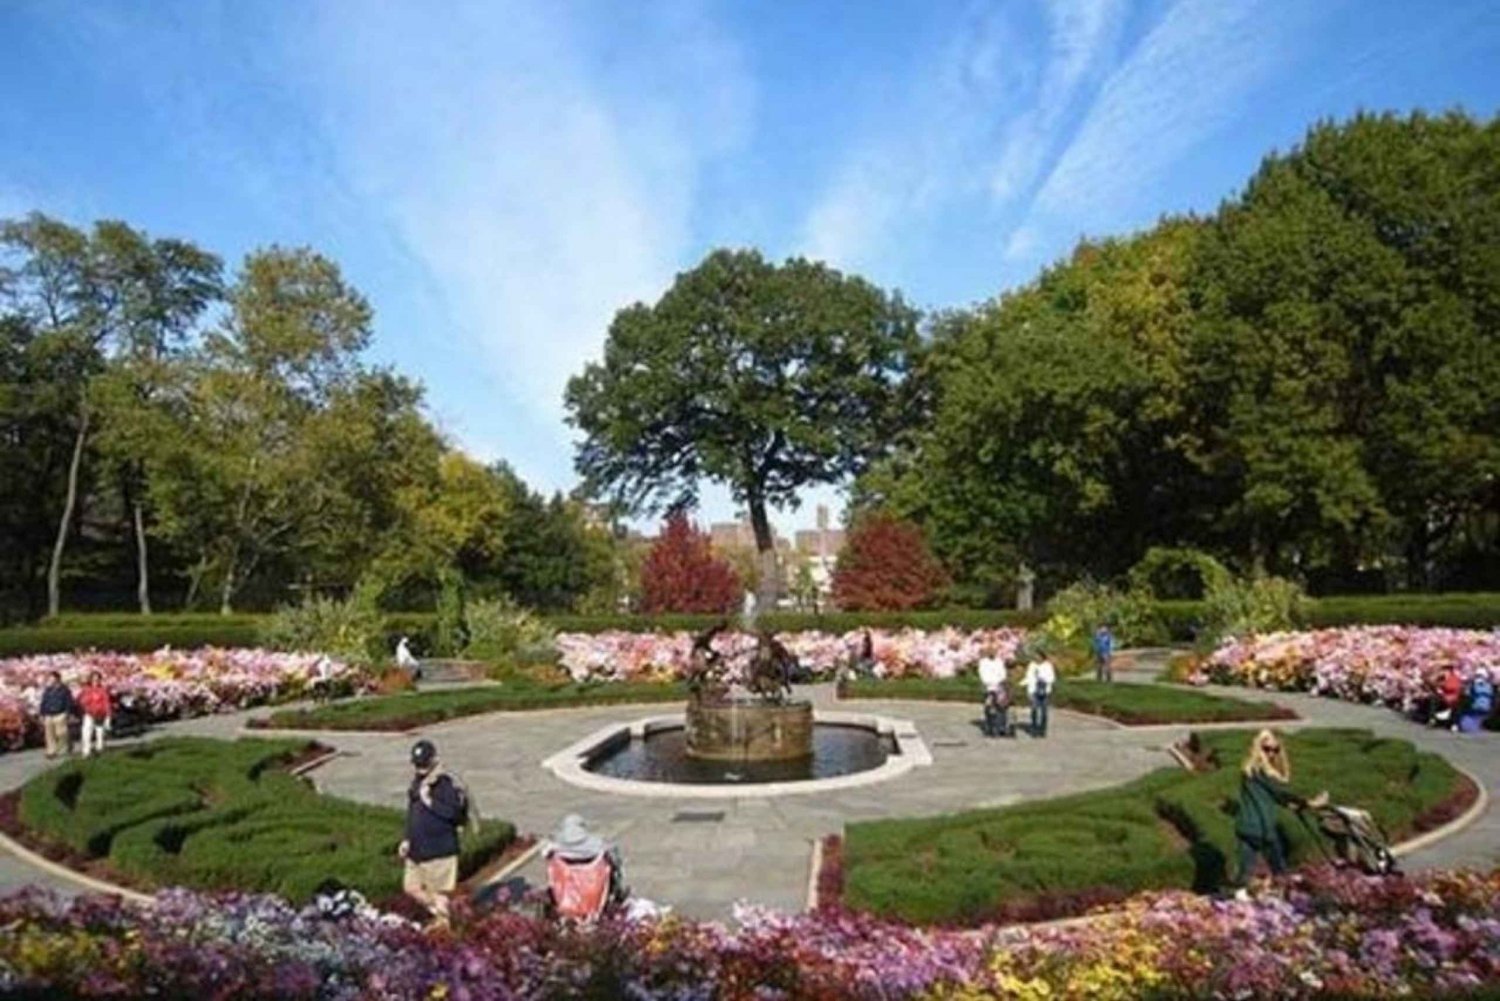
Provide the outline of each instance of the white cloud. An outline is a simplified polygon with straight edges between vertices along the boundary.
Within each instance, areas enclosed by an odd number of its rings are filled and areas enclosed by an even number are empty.
[[[974,2],[937,52],[922,63],[934,69],[915,83],[907,105],[888,116],[889,133],[873,137],[855,151],[805,219],[802,243],[808,253],[848,266],[869,267],[893,246],[898,225],[908,233],[926,218],[965,200],[978,202],[981,208],[1026,195],[1065,138],[1063,134],[1088,90],[1100,78],[1116,48],[1126,15],[1128,0],[1051,0],[1041,6],[1047,32],[1045,46],[1037,46],[1020,26],[1014,4]]]
[[[1213,133],[1229,125],[1245,108],[1245,97],[1287,58],[1309,15],[1305,6],[1245,0],[1178,0],[1104,84],[1087,117],[1039,191],[1026,224],[1069,242],[1081,232],[1120,226],[1120,213],[1143,194],[1153,205],[1162,202],[1150,185],[1178,160]]]
[[[1057,143],[1057,132],[1078,99],[1083,87],[1097,77],[1103,64],[1113,53],[1123,26],[1127,6],[1123,0],[1056,0],[1047,7],[1050,31],[1048,63],[1035,104],[1007,127],[999,160],[991,184],[996,199],[1007,201],[1025,193]]]
[[[329,144],[366,210],[381,214],[426,272],[445,306],[499,384],[497,391],[528,414],[532,428],[550,428],[555,440],[494,444],[501,434],[480,432],[490,450],[515,457],[523,445],[534,455],[568,453],[561,398],[566,380],[597,354],[614,311],[632,301],[659,296],[688,250],[696,176],[706,158],[734,149],[748,131],[753,97],[729,42],[690,4],[634,20],[630,31],[653,36],[612,39],[621,51],[640,45],[641,55],[617,70],[640,83],[625,97],[589,57],[590,39],[566,19],[567,8],[539,5],[407,8],[320,4],[311,32],[295,40]],[[553,462],[547,486],[566,486],[566,462]]]
[[[848,268],[867,268],[893,243],[897,222],[908,231],[946,204],[977,191],[975,166],[985,157],[995,124],[1033,84],[1037,66],[1007,7],[989,3],[973,2],[940,49],[921,63],[935,67],[932,73],[916,82],[905,103],[884,115],[885,131],[856,146],[806,216],[800,240],[802,252]]]

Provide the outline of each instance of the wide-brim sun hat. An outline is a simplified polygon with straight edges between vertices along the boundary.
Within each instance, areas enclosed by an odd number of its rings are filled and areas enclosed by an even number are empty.
[[[565,816],[550,838],[551,846],[555,849],[571,855],[594,856],[604,853],[605,849],[604,841],[589,830],[581,817],[576,814],[570,814]]]

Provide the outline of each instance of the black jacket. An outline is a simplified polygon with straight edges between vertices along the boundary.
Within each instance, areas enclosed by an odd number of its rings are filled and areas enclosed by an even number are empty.
[[[71,713],[74,708],[74,699],[66,684],[48,685],[43,692],[40,705],[40,715],[49,716]]]
[[[431,784],[427,803],[422,801],[421,788],[429,776],[416,776],[409,788],[406,824],[406,839],[408,843],[408,858],[416,862],[459,855],[458,829],[463,819],[463,801],[451,778],[441,773]]]

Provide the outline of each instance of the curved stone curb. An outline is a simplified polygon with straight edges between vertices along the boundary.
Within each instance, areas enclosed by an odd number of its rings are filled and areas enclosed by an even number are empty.
[[[682,714],[644,718],[627,724],[614,723],[605,726],[543,760],[540,765],[565,782],[594,791],[657,798],[722,799],[816,793],[860,787],[892,779],[917,767],[931,767],[932,755],[911,721],[875,715],[823,710],[815,710],[814,722],[864,726],[895,739],[898,753],[889,756],[883,765],[867,771],[829,778],[789,782],[749,783],[738,785],[696,785],[653,782],[608,777],[587,771],[583,765],[602,743],[632,737],[642,737],[656,730],[684,726]]]
[[[1478,792],[1476,800],[1466,812],[1457,818],[1435,829],[1409,839],[1391,848],[1392,854],[1400,858],[1425,848],[1461,831],[1469,826],[1487,811],[1489,797],[1485,785],[1474,775],[1466,769],[1449,761],[1449,765],[1475,785]]]
[[[151,896],[77,872],[29,849],[5,833],[0,832],[0,847],[9,852],[25,863],[53,876],[79,885],[93,892],[114,895],[140,905],[151,905],[155,900]]]
[[[819,885],[824,856],[824,837],[815,837],[812,842],[806,898],[804,910],[808,912],[816,911],[819,903]]]

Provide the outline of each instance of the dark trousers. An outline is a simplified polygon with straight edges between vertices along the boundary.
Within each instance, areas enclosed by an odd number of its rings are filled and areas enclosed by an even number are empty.
[[[1048,703],[1051,696],[1044,695],[1031,697],[1030,719],[1032,735],[1040,737],[1046,735],[1048,723]]]
[[[1286,871],[1286,862],[1280,839],[1274,835],[1268,840],[1257,838],[1248,838],[1240,834],[1237,838],[1238,856],[1237,875],[1238,885],[1245,885],[1251,877],[1257,856],[1265,857],[1273,874],[1280,875]]]
[[[1110,655],[1102,655],[1096,654],[1096,680],[1102,682],[1107,682],[1112,681],[1112,672],[1111,659]]]

